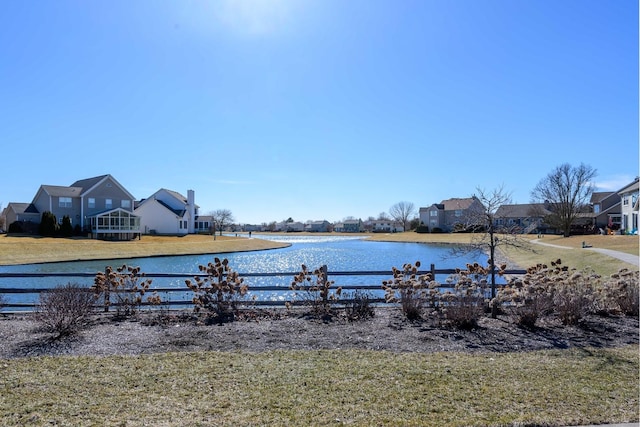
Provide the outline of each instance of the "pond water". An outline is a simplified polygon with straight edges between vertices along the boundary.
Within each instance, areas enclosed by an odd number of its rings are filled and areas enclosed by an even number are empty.
[[[199,273],[198,266],[213,262],[214,257],[227,258],[232,269],[240,274],[247,273],[297,273],[303,263],[311,270],[327,264],[331,281],[335,280],[337,285],[378,285],[391,276],[392,267],[401,268],[403,264],[420,261],[425,271],[433,263],[436,269],[448,269],[465,266],[467,262],[486,262],[486,255],[477,252],[468,254],[463,257],[452,257],[450,245],[442,245],[367,241],[358,237],[338,236],[257,235],[253,237],[289,243],[289,247],[271,250],[222,254],[137,258],[127,259],[33,264],[14,266],[0,266],[0,273],[93,273],[104,270],[107,265],[115,267],[120,265],[139,266],[144,273],[173,273],[189,275]],[[90,286],[93,278],[46,278],[0,278],[0,289],[10,287],[45,288],[72,281]],[[291,276],[271,277],[246,277],[245,282],[252,286],[290,285]],[[153,278],[153,287],[185,288],[184,278]],[[384,277],[372,276],[331,276],[331,271],[388,271],[389,275]],[[279,301],[289,297],[284,293],[262,292],[257,294],[257,299]],[[38,296],[31,294],[6,294],[10,301],[30,302]],[[186,292],[181,292],[179,298],[189,301],[192,297]],[[176,300],[178,293],[173,294],[170,300]]]

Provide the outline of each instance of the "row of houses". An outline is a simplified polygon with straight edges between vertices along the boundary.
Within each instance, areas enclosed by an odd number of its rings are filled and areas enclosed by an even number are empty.
[[[108,174],[77,181],[69,186],[41,185],[30,203],[9,203],[2,213],[5,226],[16,222],[25,228],[39,224],[43,212],[52,212],[61,223],[64,217],[68,217],[73,227],[96,238],[121,240],[134,238],[143,234],[183,235],[201,232],[211,232],[213,225],[213,217],[199,214],[199,207],[195,202],[195,192],[188,189],[186,197],[178,192],[162,188],[147,198],[138,201],[112,176]],[[615,192],[593,192],[589,209],[582,213],[576,230],[584,233],[602,231],[606,229],[622,230],[626,233],[637,233],[639,204],[639,182],[637,177],[632,183]],[[469,224],[469,219],[484,211],[484,206],[476,196],[468,198],[452,198],[419,209],[419,223],[431,231],[451,232],[465,229]],[[332,224],[325,220],[304,223],[291,221],[259,226],[243,226],[243,231],[327,232],[398,232],[403,230],[403,224],[397,221],[385,219],[364,221],[354,219]],[[500,206],[495,214],[495,225],[509,227],[522,233],[553,233],[557,231],[545,222],[545,217],[551,213],[548,204],[516,204]]]
[[[40,223],[42,212],[52,212],[61,224],[64,217],[68,217],[73,228],[96,238],[120,240],[128,240],[144,234],[162,234],[181,235],[211,230],[212,217],[199,215],[199,207],[195,202],[195,194],[193,190],[188,190],[187,197],[178,192],[166,189],[160,189],[146,199],[138,200],[112,176],[108,174],[73,182],[70,186],[41,185],[30,203],[9,203],[2,212],[5,226],[16,223],[26,230],[33,230],[34,226]]]
[[[584,212],[580,213],[575,224],[574,233],[601,233],[605,230],[621,230],[626,234],[636,234],[638,229],[639,196],[639,181],[637,177],[634,181],[617,191],[592,193],[589,206],[585,207]],[[469,219],[484,211],[484,205],[475,197],[469,198],[455,198],[444,200],[440,203],[419,209],[420,224],[428,227],[432,230],[437,229],[448,232],[466,228]],[[558,231],[550,225],[545,223],[545,217],[551,214],[551,207],[549,203],[534,203],[530,204],[513,204],[503,205],[498,208],[494,216],[496,226],[509,228],[520,233],[554,233]]]

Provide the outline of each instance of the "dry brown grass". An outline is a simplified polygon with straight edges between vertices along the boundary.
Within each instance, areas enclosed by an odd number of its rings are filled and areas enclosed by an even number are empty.
[[[257,239],[249,239],[240,237],[216,236],[215,241],[212,235],[190,235],[182,237],[168,236],[143,236],[141,240],[113,242],[81,238],[66,239],[62,238],[22,237],[2,235],[0,239],[0,265],[7,265],[48,262],[99,259],[108,259],[170,255],[193,255],[248,251],[278,248],[288,246],[287,244]]]
[[[499,250],[514,263],[523,268],[533,266],[539,263],[548,263],[552,260],[561,259],[565,265],[582,270],[588,268],[592,269],[602,275],[609,275],[616,272],[621,268],[631,268],[637,270],[640,266],[627,263],[594,251],[581,250],[583,241],[595,248],[609,249],[635,255],[640,254],[640,241],[637,236],[621,235],[608,236],[594,235],[565,237],[552,235],[545,235],[540,241],[549,244],[561,246],[564,248],[557,248],[529,243],[529,241],[537,239],[537,235],[523,235],[524,250],[500,246]],[[404,233],[371,234],[368,239],[378,241],[428,243],[455,244],[467,244],[480,236],[469,233],[446,233],[438,234],[407,232]]]

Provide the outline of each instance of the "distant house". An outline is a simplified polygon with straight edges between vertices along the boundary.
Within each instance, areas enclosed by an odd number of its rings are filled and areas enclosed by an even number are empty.
[[[140,223],[143,234],[182,235],[191,234],[196,232],[196,219],[198,211],[198,207],[195,203],[195,192],[189,189],[186,197],[175,191],[162,188],[149,197],[138,202],[134,211],[141,219]],[[207,229],[211,226],[211,218],[206,220],[199,219],[198,230]]]
[[[31,203],[10,203],[11,208],[6,211],[6,220],[8,225],[16,221],[29,221],[39,224],[43,213],[48,211],[55,215],[60,224],[65,216],[69,217],[72,227],[79,228],[84,232],[90,232],[95,238],[114,239],[120,240],[133,238],[140,233],[140,222],[138,217],[133,214],[134,198],[117,180],[110,175],[102,175],[96,177],[80,180],[75,182],[69,186],[41,185]]]
[[[349,233],[358,233],[362,231],[362,220],[344,220],[346,221],[335,223],[334,226],[334,232]]]
[[[36,227],[40,223],[41,215],[32,203],[22,203],[10,202],[2,212],[2,216],[6,229],[8,229],[10,224],[19,223],[19,227],[22,231],[29,232],[34,232]]]
[[[545,204],[540,203],[534,204],[514,204],[502,205],[496,211],[494,217],[494,226],[498,229],[508,230],[510,232],[514,232],[526,234],[535,232],[542,233],[555,232],[555,229],[551,229],[544,221],[545,217],[551,213]]]
[[[593,224],[595,231],[601,229],[603,230],[607,227],[614,227],[619,228],[621,221],[621,196],[616,192],[593,192],[590,201],[593,220]]]
[[[637,177],[632,183],[626,186],[617,192],[621,198],[621,228],[626,233],[635,234],[638,230],[639,196],[639,180]]]
[[[476,196],[468,198],[453,198],[445,200],[438,204],[434,204],[428,207],[423,207],[419,209],[419,216],[421,224],[428,226],[430,230],[439,229],[443,231],[448,232],[460,229],[465,229],[474,220],[474,216],[484,211],[484,206]]]
[[[382,233],[380,232],[388,233],[392,233],[401,232],[404,230],[403,226],[401,222],[389,219],[379,219],[377,220],[369,220],[364,223],[364,228],[372,232],[377,233]]]
[[[327,221],[325,220],[322,220],[318,221],[312,221],[304,225],[304,231],[311,232],[326,232],[330,231],[329,228],[331,224]]]

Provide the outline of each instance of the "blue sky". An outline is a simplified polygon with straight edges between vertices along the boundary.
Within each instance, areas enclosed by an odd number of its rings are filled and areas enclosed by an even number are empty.
[[[581,0],[392,0],[104,1],[71,1],[31,2],[3,1],[0,16],[0,140],[2,155],[0,203],[30,202],[41,184],[68,185],[77,180],[110,173],[138,199],[146,198],[161,187],[185,193],[192,188],[203,214],[219,208],[230,209],[239,223],[262,223],[292,218],[298,221],[376,216],[400,201],[410,201],[418,207],[503,186],[517,203],[528,203],[532,188],[560,163],[587,164],[599,170],[596,184],[600,190],[618,190],[638,175],[638,2],[634,0],[601,1]]]

